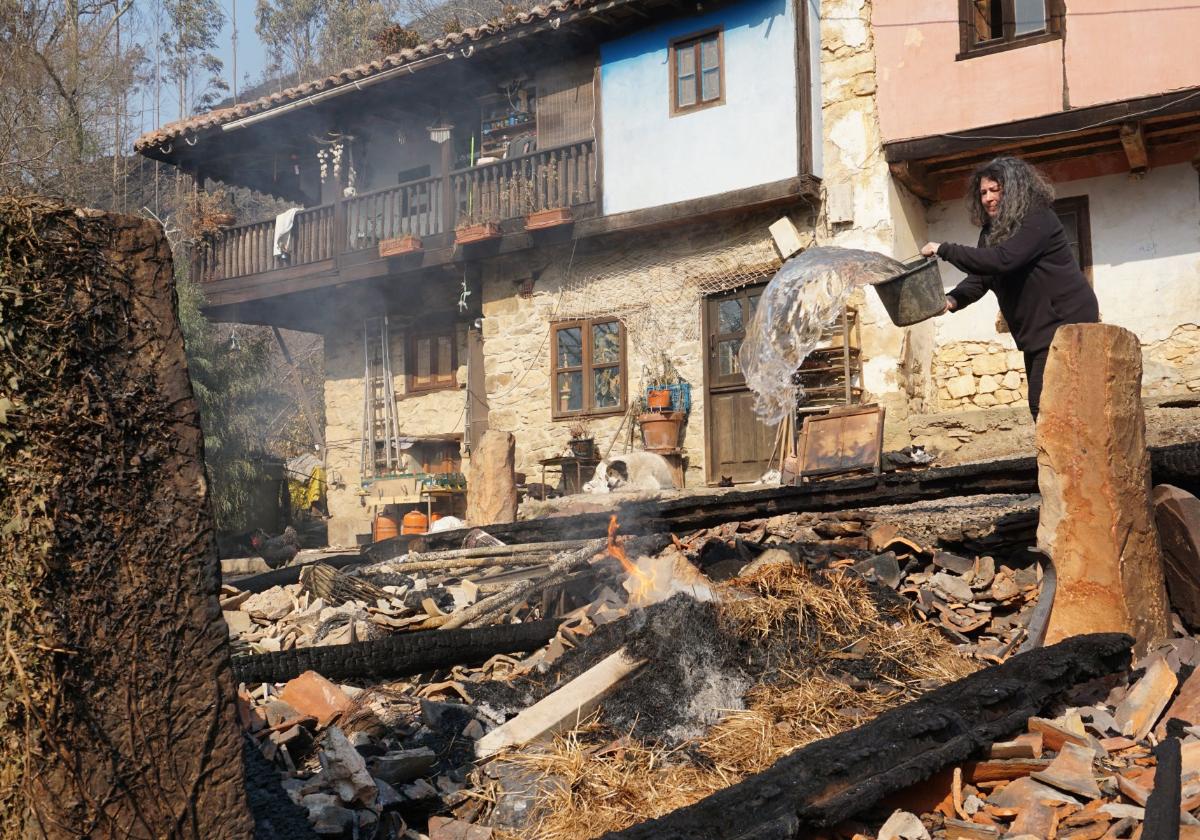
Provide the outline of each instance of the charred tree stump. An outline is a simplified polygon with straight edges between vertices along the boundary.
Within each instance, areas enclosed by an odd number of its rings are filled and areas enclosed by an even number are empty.
[[[481,662],[496,654],[531,651],[541,646],[557,633],[557,621],[546,620],[519,624],[496,625],[475,629],[435,630],[398,633],[379,640],[290,650],[233,658],[233,670],[238,682],[281,682],[295,678],[305,671],[312,670],[331,680],[345,680],[364,677],[405,676],[472,662]]]
[[[227,636],[218,603],[219,573],[202,465],[202,440],[176,315],[171,254],[159,228],[145,220],[67,208],[33,199],[0,201],[0,632],[5,650],[0,659],[0,735],[0,838],[245,838],[252,837]]]
[[[763,840],[808,836],[812,829],[834,825],[871,807],[884,797],[927,778],[946,767],[984,753],[994,741],[1006,739],[1075,685],[1128,668],[1132,638],[1122,634],[1098,634],[1073,638],[1054,646],[1020,655],[1003,664],[985,669],[886,713],[866,725],[810,745],[784,757],[767,770],[685,808],[605,837],[627,840]]]

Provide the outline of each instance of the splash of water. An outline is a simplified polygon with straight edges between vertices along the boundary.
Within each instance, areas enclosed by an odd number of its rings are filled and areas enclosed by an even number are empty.
[[[747,384],[755,395],[755,411],[769,426],[779,423],[794,409],[803,391],[792,379],[804,360],[820,342],[822,332],[840,316],[854,286],[879,282],[905,270],[901,262],[874,252],[830,247],[814,247],[788,260],[769,282],[753,314],[739,353],[739,361]]]

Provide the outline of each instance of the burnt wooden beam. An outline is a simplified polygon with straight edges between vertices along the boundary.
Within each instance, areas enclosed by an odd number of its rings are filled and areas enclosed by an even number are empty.
[[[1122,634],[1094,634],[1074,637],[1059,644],[1020,655],[1003,664],[985,669],[883,714],[870,723],[813,744],[789,754],[764,771],[689,806],[628,829],[603,835],[610,840],[765,840],[812,836],[815,829],[831,826],[863,812],[891,794],[926,779],[948,766],[986,755],[991,744],[1024,729],[1029,717],[1040,714],[1076,686],[1129,668],[1131,638]]]
[[[1152,749],[1157,762],[1154,787],[1145,805],[1145,820],[1140,840],[1173,840],[1180,836],[1181,800],[1181,778],[1182,766],[1181,745],[1178,738],[1169,737]]]
[[[1149,168],[1149,162],[1146,142],[1141,123],[1122,123],[1119,132],[1120,139],[1129,164],[1131,174],[1140,175],[1144,174]]]
[[[923,500],[989,494],[1036,494],[1038,490],[1036,458],[1028,457],[989,462],[821,481],[794,487],[776,487],[701,496],[683,494],[667,499],[621,502],[609,511],[565,516],[554,516],[486,526],[484,530],[507,543],[532,543],[565,538],[588,539],[606,535],[610,516],[615,512],[623,535],[691,531],[731,521],[764,518],[780,514],[848,510],[909,503]],[[1200,442],[1150,448],[1154,483],[1170,483],[1192,492],[1200,487]],[[468,532],[467,528],[422,536],[415,541],[407,536],[382,541],[362,549],[371,560],[386,560],[407,552],[410,543],[419,551],[460,547]]]

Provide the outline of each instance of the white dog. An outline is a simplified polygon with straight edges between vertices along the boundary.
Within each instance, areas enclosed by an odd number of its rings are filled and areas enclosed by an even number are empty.
[[[665,458],[658,454],[639,451],[635,451],[603,460],[597,465],[594,477],[584,487],[585,492],[603,494],[617,491],[674,489],[671,469]]]

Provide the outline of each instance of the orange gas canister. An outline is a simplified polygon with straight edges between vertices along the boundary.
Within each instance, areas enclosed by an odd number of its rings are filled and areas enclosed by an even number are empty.
[[[377,542],[396,537],[400,532],[400,524],[395,515],[389,512],[381,512],[376,515],[374,522],[374,541]]]
[[[427,532],[428,524],[428,520],[425,514],[418,510],[412,510],[404,515],[402,522],[401,531],[402,534],[423,534]]]

